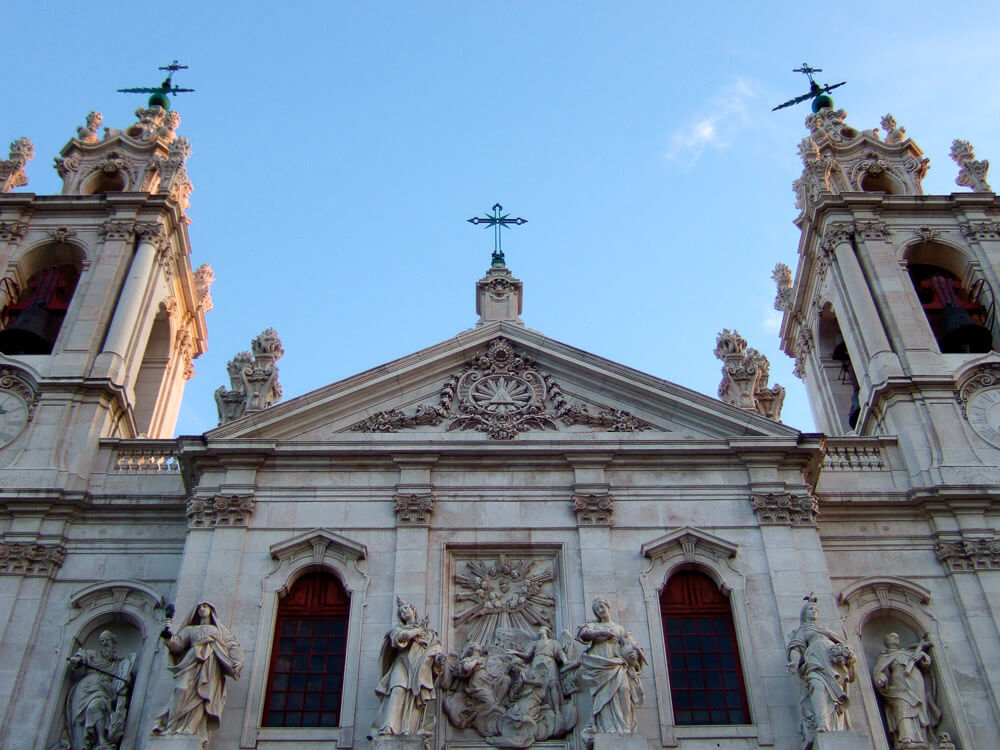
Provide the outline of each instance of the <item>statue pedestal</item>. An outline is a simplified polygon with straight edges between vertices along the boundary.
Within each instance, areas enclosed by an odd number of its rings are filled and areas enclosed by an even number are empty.
[[[649,750],[649,742],[643,735],[634,733],[630,734],[600,733],[594,733],[593,750]]]
[[[380,735],[373,738],[371,742],[371,746],[372,750],[424,750],[424,739],[417,735]]]
[[[843,731],[839,732],[825,732],[817,734],[813,746],[813,750],[872,750],[873,746],[871,738],[867,733],[858,731]]]
[[[148,750],[201,750],[202,746],[198,735],[182,734],[153,734],[147,740],[145,746]]]

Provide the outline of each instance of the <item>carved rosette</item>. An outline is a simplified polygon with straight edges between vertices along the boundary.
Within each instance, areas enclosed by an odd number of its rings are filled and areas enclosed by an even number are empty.
[[[577,517],[578,526],[611,526],[614,508],[613,497],[610,493],[593,494],[581,493],[574,493],[572,497],[573,510]]]
[[[818,502],[812,495],[797,495],[787,492],[783,493],[752,493],[750,497],[751,504],[761,525],[816,526],[816,519],[819,512]]]
[[[939,541],[935,546],[935,553],[937,558],[949,572],[970,572],[1000,569],[1000,537],[994,536],[990,538],[964,539],[948,541]]]
[[[487,349],[477,354],[460,373],[447,380],[437,405],[421,404],[410,413],[399,410],[388,410],[375,413],[352,427],[352,431],[387,433],[423,425],[436,425],[447,422],[447,430],[474,430],[487,433],[491,439],[508,440],[527,430],[557,430],[557,419],[568,425],[578,424],[598,427],[610,431],[635,431],[653,429],[650,424],[623,410],[605,409],[594,415],[584,404],[570,404],[551,376],[541,374],[531,359],[517,351],[509,341],[499,337],[490,342]]]
[[[247,526],[256,504],[255,498],[251,495],[225,495],[221,494],[210,498],[190,498],[187,503],[186,512],[189,528],[205,528]]]
[[[53,544],[22,542],[0,542],[0,575],[15,575],[31,577],[54,577],[64,560],[66,553],[65,546],[61,544]]]
[[[393,500],[397,525],[429,525],[432,516],[434,501],[432,493],[399,493],[394,495]]]
[[[536,558],[520,559],[504,554],[498,554],[495,558],[469,561],[453,576],[458,591],[455,596],[456,610],[454,622],[456,628],[465,630],[465,643],[477,642],[483,644],[493,644],[498,628],[515,628],[533,633],[539,625],[553,626],[555,601],[553,588],[554,574],[551,561]]]

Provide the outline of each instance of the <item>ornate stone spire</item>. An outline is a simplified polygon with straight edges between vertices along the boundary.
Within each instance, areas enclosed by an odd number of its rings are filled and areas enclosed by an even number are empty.
[[[986,179],[989,167],[989,160],[976,160],[973,146],[967,141],[957,139],[953,141],[950,157],[960,166],[960,171],[956,181],[957,185],[970,188],[975,192],[993,192]]]
[[[877,128],[859,131],[846,123],[846,111],[823,107],[806,118],[805,123],[811,134],[799,144],[799,150],[803,163],[803,175],[792,184],[801,213],[796,222],[801,223],[809,209],[818,202],[823,194],[837,194],[847,192],[881,192],[900,195],[922,195],[921,183],[930,163],[891,114],[886,114],[880,122],[887,135],[883,142]]]
[[[232,389],[218,388],[215,393],[220,426],[241,418],[246,415],[268,408],[282,398],[282,390],[278,380],[279,371],[276,362],[284,353],[280,340],[274,328],[268,328],[251,342],[252,352],[239,352],[227,366]]]
[[[522,311],[523,301],[523,283],[515,277],[505,265],[502,258],[498,260],[494,255],[494,262],[484,277],[476,283],[476,312],[480,316],[476,326],[481,326],[494,321],[506,321],[520,326],[524,325],[519,316]]]
[[[10,193],[14,188],[26,186],[29,182],[23,167],[34,157],[34,148],[32,143],[26,136],[16,140],[10,144],[9,159],[0,161],[0,193]]]
[[[768,389],[769,360],[755,349],[747,349],[747,342],[735,331],[724,330],[718,335],[715,356],[723,361],[722,380],[717,394],[722,401],[779,422],[786,390],[780,384]]]
[[[123,131],[105,127],[103,139],[97,134],[104,120],[100,112],[93,111],[88,114],[85,125],[77,129],[77,136],[68,143],[55,160],[55,167],[63,181],[63,195],[87,195],[109,191],[145,192],[168,195],[186,210],[192,188],[184,166],[191,149],[187,139],[177,136],[175,132],[180,123],[180,116],[159,106],[136,109],[137,122]]]

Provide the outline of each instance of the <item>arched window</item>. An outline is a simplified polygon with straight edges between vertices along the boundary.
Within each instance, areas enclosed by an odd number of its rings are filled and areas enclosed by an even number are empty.
[[[340,581],[329,573],[317,572],[307,574],[296,581],[287,595],[279,602],[264,711],[263,727],[335,727],[339,725],[345,659],[350,598]]]
[[[670,578],[660,595],[660,604],[670,685],[676,725],[729,725],[750,723],[747,699],[729,599],[707,575],[691,570],[682,570]]]

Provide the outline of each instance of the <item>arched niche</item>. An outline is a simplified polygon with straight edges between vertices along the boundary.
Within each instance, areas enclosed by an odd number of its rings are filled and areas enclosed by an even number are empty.
[[[152,663],[159,641],[156,635],[163,622],[165,600],[154,588],[138,581],[118,580],[97,583],[79,590],[70,597],[70,614],[64,627],[62,640],[58,652],[60,667],[54,677],[47,704],[46,715],[51,717],[48,727],[39,729],[38,741],[46,748],[59,748],[62,741],[82,732],[86,717],[80,715],[80,709],[89,705],[91,716],[102,711],[97,703],[91,706],[90,699],[100,686],[106,694],[115,690],[106,686],[122,686],[122,680],[103,675],[82,665],[88,664],[128,678],[129,684],[124,686],[124,715],[120,717],[121,735],[116,746],[121,750],[137,746],[142,702],[147,691]],[[115,635],[115,658],[110,658],[103,649],[102,637],[106,632]],[[109,709],[119,708],[119,694],[115,691]]]
[[[938,241],[923,241],[907,246],[902,253],[907,272],[934,338],[942,353],[985,353],[994,349],[996,337],[996,323],[995,304],[992,288],[960,250]]]
[[[891,633],[898,634],[901,648],[908,649],[917,646],[928,653],[931,661],[927,674],[935,696],[934,701],[941,711],[941,718],[929,735],[932,749],[938,748],[937,737],[944,733],[959,750],[972,747],[968,742],[968,723],[958,697],[958,687],[953,677],[941,639],[937,621],[932,614],[930,592],[915,582],[899,577],[870,577],[853,582],[841,591],[838,601],[848,610],[844,620],[845,628],[858,650],[858,672],[864,709],[871,727],[884,730],[873,737],[875,750],[894,750],[886,719],[885,700],[875,685],[875,670],[880,666],[880,657],[887,651],[886,636]]]
[[[894,179],[887,169],[877,173],[866,172],[861,175],[859,187],[865,192],[881,192],[887,195],[896,195],[904,192],[898,181]]]

